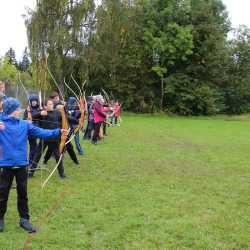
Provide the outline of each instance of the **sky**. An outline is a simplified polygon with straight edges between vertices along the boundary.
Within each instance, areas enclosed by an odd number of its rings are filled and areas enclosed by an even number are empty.
[[[0,57],[4,55],[9,48],[11,47],[15,50],[17,59],[21,58],[23,51],[27,44],[26,27],[25,29],[23,14],[26,14],[26,8],[28,7],[34,9],[36,0],[0,0]],[[226,6],[229,13],[229,16],[232,22],[232,26],[236,27],[242,24],[248,25],[250,28],[250,18],[249,14],[250,4],[250,0],[222,0]]]

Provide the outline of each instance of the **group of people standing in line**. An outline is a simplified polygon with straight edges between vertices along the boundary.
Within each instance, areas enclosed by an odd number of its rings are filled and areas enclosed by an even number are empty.
[[[6,212],[9,193],[14,177],[16,181],[18,211],[20,218],[20,226],[30,233],[36,232],[36,230],[30,222],[30,218],[28,206],[27,183],[28,177],[32,178],[39,167],[39,163],[44,152],[43,164],[46,164],[52,156],[56,159],[59,177],[63,179],[66,178],[62,156],[59,147],[62,136],[69,137],[78,125],[82,112],[79,108],[77,99],[74,97],[69,97],[66,103],[61,100],[58,92],[52,92],[47,100],[42,103],[37,95],[31,95],[28,101],[28,105],[23,114],[23,119],[20,118],[22,113],[20,102],[16,99],[5,95],[5,86],[4,82],[0,81],[0,232],[4,231],[4,216]],[[86,118],[87,124],[83,131],[85,140],[90,140],[96,146],[107,133],[107,126],[112,126],[119,125],[121,107],[119,103],[114,101],[105,101],[101,95],[87,97],[86,108],[87,112]],[[65,145],[65,150],[76,165],[79,166],[79,161],[71,139]],[[85,151],[82,147],[80,141],[80,131],[77,131],[72,138],[74,137],[75,147],[80,155],[84,155]],[[62,129],[62,117],[60,109],[64,109],[70,130]],[[29,155],[26,149],[29,142]]]

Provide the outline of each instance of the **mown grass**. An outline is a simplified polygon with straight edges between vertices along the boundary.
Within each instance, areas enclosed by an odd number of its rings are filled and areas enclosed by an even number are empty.
[[[41,191],[41,182],[47,174],[38,172],[29,184],[30,210],[34,224],[41,224],[39,232],[32,239],[27,249],[61,249],[216,249],[250,249],[250,119],[224,117],[212,119],[202,118],[171,118],[160,116],[126,115],[122,127],[109,129],[109,135],[101,145],[95,146],[87,142],[82,143],[86,150],[86,156],[80,158],[81,165],[78,169],[66,156],[65,165],[68,180],[60,181],[56,173],[45,190]],[[6,231],[0,235],[0,249],[21,249],[27,236],[18,226],[15,191],[12,190],[6,218]],[[65,190],[66,194],[57,207],[46,219],[41,219],[60,197]],[[53,160],[49,164],[50,170],[55,165]]]

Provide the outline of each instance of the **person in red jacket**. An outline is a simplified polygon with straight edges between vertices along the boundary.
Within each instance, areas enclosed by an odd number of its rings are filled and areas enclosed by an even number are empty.
[[[94,111],[94,133],[92,139],[92,143],[96,145],[97,143],[100,138],[99,137],[100,129],[102,124],[109,116],[110,115],[106,114],[107,110],[103,107],[104,103],[104,100],[102,96],[100,95],[99,95],[95,97],[95,102],[93,107]]]

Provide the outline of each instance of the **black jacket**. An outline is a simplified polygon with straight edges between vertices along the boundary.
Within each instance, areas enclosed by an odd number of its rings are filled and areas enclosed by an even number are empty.
[[[62,124],[61,120],[61,115],[59,111],[58,110],[54,110],[52,111],[47,111],[47,115],[42,117],[41,112],[40,112],[34,116],[34,119],[37,119],[39,122],[39,127],[46,129],[53,130],[51,129],[61,128],[61,124]],[[58,141],[58,139],[48,139],[48,141]]]

